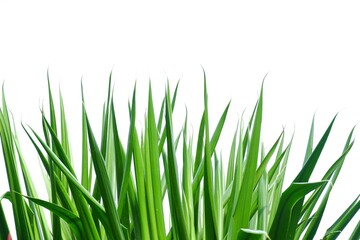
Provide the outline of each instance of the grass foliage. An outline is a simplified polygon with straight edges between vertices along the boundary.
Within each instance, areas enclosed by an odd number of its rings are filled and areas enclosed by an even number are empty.
[[[60,93],[60,114],[57,113],[48,79],[49,118],[42,109],[42,132],[37,131],[28,126],[23,126],[36,151],[44,169],[44,181],[48,190],[48,200],[39,199],[36,190],[36,184],[32,180],[18,141],[17,134],[3,95],[0,116],[0,133],[4,164],[6,168],[9,190],[0,197],[0,238],[11,239],[7,219],[4,213],[1,200],[11,201],[16,232],[11,234],[19,239],[226,239],[313,239],[317,232],[333,186],[337,179],[346,157],[353,145],[353,130],[350,131],[342,152],[318,182],[308,182],[326,144],[336,118],[332,120],[318,143],[314,145],[314,120],[311,127],[302,168],[287,189],[283,189],[284,178],[292,142],[284,142],[284,132],[280,133],[269,149],[265,149],[261,141],[263,101],[263,88],[249,120],[241,119],[235,128],[228,159],[224,159],[217,153],[217,144],[227,117],[230,103],[226,106],[213,131],[209,128],[209,110],[205,72],[204,75],[204,108],[201,121],[195,134],[188,131],[187,115],[180,133],[173,132],[173,115],[178,87],[172,93],[168,84],[158,116],[154,111],[151,85],[149,86],[147,111],[142,132],[136,128],[136,86],[129,107],[129,123],[127,141],[120,140],[112,92],[111,75],[109,81],[108,96],[103,108],[101,140],[95,138],[86,110],[86,104],[83,91],[82,128],[82,159],[72,159],[64,104]],[[323,239],[335,239],[360,208],[360,202],[358,197],[334,222],[323,235]],[[75,175],[73,161],[82,161],[81,176]],[[351,239],[359,239],[360,230],[359,223],[353,231]],[[47,222],[43,209],[50,210],[51,222]],[[169,209],[164,208],[166,200],[169,204]]]

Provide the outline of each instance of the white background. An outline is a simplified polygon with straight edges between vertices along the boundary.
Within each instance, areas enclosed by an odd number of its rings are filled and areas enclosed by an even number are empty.
[[[73,3],[51,4],[46,2],[36,3],[0,4],[0,81],[4,82],[7,101],[16,121],[24,154],[36,182],[42,181],[35,152],[20,126],[21,121],[41,131],[40,110],[42,104],[47,107],[47,93],[46,72],[49,68],[52,87],[57,98],[60,85],[64,98],[69,124],[74,157],[79,159],[81,110],[80,89],[80,79],[83,78],[87,108],[96,134],[100,134],[101,110],[105,98],[108,76],[112,69],[115,86],[115,95],[122,139],[126,141],[127,127],[127,103],[136,79],[138,87],[138,124],[142,123],[148,82],[151,77],[158,112],[164,92],[167,77],[173,88],[180,77],[179,97],[175,114],[175,129],[181,130],[186,106],[189,113],[189,121],[196,133],[203,107],[203,80],[201,66],[206,69],[212,129],[228,101],[232,101],[228,119],[218,147],[225,157],[238,119],[245,109],[245,118],[249,116],[258,96],[263,77],[269,73],[265,81],[264,95],[263,140],[267,149],[285,126],[287,141],[295,130],[295,136],[286,177],[288,185],[302,165],[312,116],[316,113],[315,137],[317,142],[335,114],[340,112],[327,146],[312,179],[318,181],[330,165],[339,156],[351,128],[360,121],[360,99],[358,83],[360,78],[360,6],[355,3],[340,1],[342,3],[306,1],[299,3],[254,1],[250,3],[211,3],[171,4],[164,2],[147,4]],[[359,193],[360,142],[358,140],[349,155],[332,193],[321,225],[319,238],[340,214],[355,198]],[[0,161],[0,195],[8,190],[4,163]],[[342,239],[346,238],[359,220],[358,214],[350,225]],[[40,196],[46,197],[43,186],[39,184]],[[75,160],[76,166],[80,166],[79,160]],[[360,132],[357,128],[355,136]]]

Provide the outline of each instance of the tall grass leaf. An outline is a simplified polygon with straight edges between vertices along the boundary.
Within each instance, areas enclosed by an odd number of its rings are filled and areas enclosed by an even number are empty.
[[[159,153],[163,151],[163,147],[167,136],[166,133],[166,125],[164,130],[163,130],[162,134],[160,134],[161,138],[160,136],[159,149]],[[174,95],[171,100],[171,108],[173,112],[174,110],[175,105],[176,101],[176,98],[178,89],[179,81],[176,86],[176,88],[174,92]],[[163,101],[166,102],[166,96],[165,96]],[[166,117],[165,115],[165,119],[166,121]],[[159,121],[160,123],[160,118]],[[164,107],[166,108],[166,106]],[[166,111],[166,109],[164,110]],[[160,132],[160,130],[158,131]]]
[[[243,168],[243,159],[244,155],[243,154],[244,148],[243,141],[244,143],[243,128],[243,120],[241,119],[239,127],[239,134],[238,138],[239,138],[237,145],[236,155],[234,179],[233,178],[230,199],[227,208],[227,212],[225,222],[225,229],[227,229],[229,239],[233,239],[235,237],[231,234],[233,234],[233,230],[236,226],[235,227],[234,217],[236,210],[239,197],[240,190],[242,182]]]
[[[22,193],[20,185],[19,177],[16,165],[16,158],[14,150],[12,132],[8,114],[8,111],[4,94],[4,86],[2,92],[2,108],[0,112],[0,133],[2,149],[10,192],[16,231],[18,238],[23,239],[30,239],[31,235],[31,230],[29,227],[28,216],[25,210],[25,203],[21,196],[16,195],[15,192]]]
[[[304,236],[304,237],[309,239],[314,238],[326,207],[331,191],[335,183],[340,172],[342,166],[347,155],[355,142],[351,141],[354,128],[353,128],[349,135],[342,154],[339,158],[329,169],[325,174],[322,180],[326,180],[330,181],[329,186],[326,190],[325,195],[321,199],[320,204],[313,216],[309,226]],[[310,197],[308,201],[311,201],[313,197],[313,204],[307,209],[306,203],[303,208],[303,212],[306,209],[304,218],[307,218],[314,208],[316,203],[318,203],[320,199],[319,199],[321,194],[325,188],[324,186],[318,190]],[[297,235],[299,235],[301,229],[299,226],[297,229]]]
[[[91,188],[91,179],[89,176],[89,160],[88,151],[87,129],[85,113],[85,109],[84,104],[85,104],[83,87],[82,80],[81,83],[81,89],[82,109],[82,156],[81,179],[81,183],[89,192]]]
[[[11,239],[10,231],[8,227],[8,225],[3,208],[0,200],[0,238],[3,239]]]
[[[164,117],[165,101],[165,97],[162,102],[159,115],[157,125],[157,129],[159,133],[161,132],[163,119]]]
[[[255,184],[256,185],[260,179],[266,169],[266,167],[268,163],[273,155],[278,145],[278,144],[283,136],[284,132],[282,132],[271,148],[268,152],[264,158],[261,162],[259,166],[256,171]]]
[[[104,160],[96,142],[95,138],[93,134],[87,114],[86,113],[86,118],[88,133],[88,137],[91,154],[97,178],[99,185],[102,198],[105,210],[110,222],[113,236],[117,239],[121,239],[125,237],[124,236],[120,227],[120,221],[116,209],[114,199],[112,192],[110,183],[105,166]]]
[[[262,122],[263,86],[262,86],[257,106],[251,133],[250,139],[250,143],[247,156],[245,162],[244,173],[240,190],[236,209],[234,217],[234,222],[237,226],[233,228],[232,237],[233,239],[237,239],[237,234],[238,229],[243,228],[247,228],[249,224],[250,219],[251,203],[253,190],[255,185],[256,169],[258,159],[258,155],[260,142],[261,122]]]
[[[121,217],[122,215],[123,210],[127,202],[126,198],[128,190],[130,179],[131,164],[133,152],[133,138],[135,130],[136,110],[136,86],[135,86],[133,91],[132,104],[131,108],[129,108],[130,114],[130,124],[128,136],[126,155],[126,157],[124,165],[125,165],[123,171],[121,184],[120,191],[118,199],[118,207],[117,211],[119,216]]]
[[[36,189],[34,184],[31,178],[28,168],[26,164],[20,148],[20,145],[18,139],[17,132],[15,126],[15,122],[14,125],[14,143],[17,151],[18,157],[20,164],[23,178],[26,189],[27,194],[32,197],[37,197]],[[50,239],[50,231],[46,222],[44,214],[42,210],[37,206],[34,203],[30,202],[29,204],[33,212],[36,224],[36,228],[34,228],[38,231],[40,240],[41,239]]]
[[[166,119],[166,123],[165,125],[166,129],[167,149],[167,158],[168,156],[167,164],[165,164],[165,171],[168,175],[167,179],[167,183],[169,200],[172,222],[172,226],[175,231],[175,237],[181,239],[188,239],[189,235],[186,226],[184,214],[182,210],[181,195],[181,190],[179,186],[178,177],[177,163],[175,149],[175,144],[173,132],[172,121],[172,107],[170,104],[170,91],[168,86],[166,93],[166,113],[165,115]]]
[[[164,216],[162,204],[162,196],[161,185],[160,170],[159,159],[158,144],[159,138],[158,129],[155,122],[155,115],[153,103],[151,84],[149,84],[148,109],[148,118],[149,144],[149,148],[150,152],[149,153],[151,170],[151,174],[154,194],[153,196],[154,200],[154,204],[156,216],[157,231],[159,235],[159,239],[165,239],[166,235],[165,230]]]
[[[216,152],[214,156],[215,158],[215,166],[214,170],[215,176],[214,199],[215,215],[218,220],[217,221],[217,225],[215,226],[217,229],[217,239],[223,239],[224,232],[223,219],[224,216],[222,199],[223,191],[223,176],[222,171],[223,173],[222,164],[222,159],[217,157],[217,156]]]
[[[151,168],[150,157],[150,152],[153,151],[149,149],[149,133],[148,120],[146,116],[145,117],[145,131],[143,139],[143,143],[141,148],[143,157],[144,171],[145,184],[144,185],[146,196],[147,208],[147,212],[149,220],[149,224],[150,234],[152,239],[159,239],[157,229],[157,217],[163,217],[155,214],[154,194],[152,174],[151,173],[153,169]],[[156,150],[157,148],[157,143],[156,145]],[[161,197],[161,192],[160,195]]]
[[[71,165],[72,165],[72,161],[70,144],[69,137],[68,128],[66,119],[64,103],[63,98],[61,92],[59,92],[60,100],[60,113],[61,131],[61,144],[63,148],[65,153],[68,157]]]
[[[236,152],[236,142],[239,125],[239,123],[238,123],[234,134],[230,150],[227,172],[226,177],[226,187],[230,187],[228,186],[232,183],[234,176],[235,158]]]
[[[85,236],[83,227],[80,218],[77,216],[72,212],[64,208],[52,203],[36,198],[35,198],[28,196],[22,196],[37,204],[45,208],[52,212],[54,214],[61,218],[68,224],[71,229],[73,234],[79,239],[84,238]]]
[[[74,211],[76,211],[76,207],[73,204],[68,193],[62,185],[60,180],[58,176],[55,176],[58,197],[59,197],[61,204],[64,208]],[[50,175],[50,169],[48,160],[42,152],[39,147],[35,142],[33,138],[26,129],[24,125],[22,125],[24,130],[25,131],[36,150],[43,167],[43,168],[48,176]]]
[[[306,147],[306,152],[304,160],[304,165],[311,155],[313,150],[313,146],[314,130],[315,116],[314,114],[312,121],[309,135],[308,140],[307,149]]]
[[[193,195],[194,217],[194,222],[197,223],[200,221],[199,213],[200,190],[199,187],[202,177],[200,174],[199,167],[202,160],[204,147],[203,149],[204,142],[205,126],[205,116],[203,113],[201,120],[198,133],[197,145],[196,147],[195,160],[193,168],[193,174],[192,187]],[[198,224],[195,224],[195,231],[198,231]]]
[[[261,240],[265,238],[266,239],[270,239],[270,238],[266,232],[262,230],[257,230],[247,229],[242,228],[239,232],[237,240]]]
[[[70,186],[77,208],[79,212],[80,218],[83,222],[84,227],[88,228],[90,230],[85,232],[89,235],[87,237],[91,239],[99,239],[98,233],[95,227],[93,220],[91,216],[87,205],[83,198],[84,197],[91,206],[93,210],[102,222],[105,227],[109,228],[109,221],[102,206],[92,197],[89,193],[78,181],[72,172],[73,172],[72,168],[68,169],[68,167],[62,162],[69,162],[66,160],[60,160],[58,156],[46,145],[35,131],[31,129],[33,133],[41,145],[47,153],[57,166],[67,178],[68,182],[71,183]],[[35,145],[34,141],[28,131],[24,128],[28,135]],[[79,195],[79,191],[83,194]],[[113,233],[110,230],[109,234]],[[84,217],[82,216],[84,213]]]
[[[204,148],[205,123],[205,113],[204,111],[201,121],[199,130],[196,154],[194,166],[194,174],[192,187],[193,191],[194,201],[194,209],[196,213],[198,209],[198,205],[199,189],[200,183],[204,176],[204,160],[203,156]],[[212,156],[219,138],[226,119],[227,113],[231,102],[229,102],[222,114],[218,122],[215,130],[210,142],[210,156]],[[195,217],[195,222],[197,222],[197,217]]]
[[[74,201],[77,207],[78,212],[81,219],[83,221],[84,227],[90,229],[86,233],[88,238],[93,238],[98,239],[98,233],[95,228],[95,223],[93,219],[90,215],[90,212],[83,196],[78,195],[78,189],[73,185],[70,186],[73,195]],[[46,123],[50,133],[54,147],[55,151],[57,152],[58,158],[66,167],[71,173],[75,178],[75,173],[73,169],[69,159],[64,150],[60,142],[55,133],[48,123],[45,118],[45,123]],[[48,154],[51,154],[50,149],[48,149],[43,145]],[[55,161],[55,159],[52,155],[50,160]],[[79,184],[77,180],[76,178],[76,183]]]
[[[215,209],[214,202],[213,176],[212,169],[213,169],[211,161],[209,128],[208,105],[208,101],[206,81],[205,71],[204,74],[204,92],[205,124],[205,146],[204,169],[204,200],[205,234],[205,239],[215,239],[218,235],[216,226],[217,226],[216,216],[214,211]]]
[[[309,179],[316,165],[322,151],[328,138],[337,115],[333,118],[333,119],[328,127],[317,145],[314,150],[306,161],[304,165],[298,174],[295,178],[293,182],[307,182]],[[288,236],[289,238],[293,238],[295,234],[298,222],[299,222],[302,207],[304,199],[301,199],[300,201],[296,203],[292,210],[290,223],[288,231],[289,232]]]
[[[359,200],[360,195],[357,196],[357,197],[342,214],[334,223],[331,227],[328,228],[323,239],[326,240],[332,240],[337,238],[337,237],[343,230],[346,226],[359,210],[360,208],[360,198]]]
[[[269,207],[270,205],[268,201],[269,200],[268,191],[268,180],[267,171],[265,170],[261,175],[261,176],[258,183],[257,200],[258,204],[257,205],[257,219],[258,217],[257,229],[266,231],[268,222],[267,221],[269,213]],[[263,160],[262,162],[266,161],[266,156],[264,159],[262,155]],[[264,152],[263,150],[262,153]]]
[[[335,116],[329,125],[319,142],[312,153],[311,154],[301,170],[296,177],[293,182],[304,182],[308,181],[315,167],[318,160],[327,140],[330,133],[333,125],[336,118],[336,116]]]
[[[101,154],[105,161],[105,163],[107,159],[106,157],[106,153],[108,145],[108,138],[109,130],[108,132],[110,122],[109,117],[109,113],[111,96],[112,76],[112,72],[111,70],[109,77],[108,84],[107,99],[105,103],[103,105],[102,122],[101,141],[100,148],[99,150]],[[98,176],[95,176],[95,181],[93,191],[93,195],[96,200],[100,201],[101,195],[100,184],[98,178]],[[94,161],[91,162],[94,163]]]
[[[47,71],[48,92],[50,117],[51,127],[56,134],[57,134],[57,130],[56,117],[55,110],[52,93],[50,83],[49,71]],[[61,174],[54,164],[50,158],[50,166],[49,164],[50,170],[51,194],[51,202],[55,204],[57,203],[56,186],[56,184],[54,174],[58,175],[62,180],[61,175]],[[61,232],[60,218],[58,216],[54,215],[51,212],[52,222],[52,230],[53,238],[56,239],[62,239]],[[54,143],[52,143],[52,148],[54,148]],[[45,129],[44,132],[46,131]]]
[[[138,199],[138,205],[140,216],[140,223],[142,238],[145,239],[150,239],[150,235],[148,217],[146,201],[145,177],[145,171],[144,162],[139,141],[137,132],[136,127],[132,133],[133,135],[133,149],[134,165],[135,171],[136,187]]]
[[[113,99],[111,102],[111,108],[110,113],[112,120],[112,124],[111,128],[113,132],[113,139],[115,154],[115,168],[116,178],[117,196],[116,198],[118,202],[120,198],[121,187],[125,166],[126,158],[124,149],[119,137],[116,118],[115,113],[115,109]],[[121,223],[123,224],[125,228],[129,230],[130,229],[129,208],[124,208],[124,210],[121,216],[119,216],[120,218]],[[129,189],[130,192],[133,189]]]
[[[284,192],[281,196],[279,205],[277,209],[276,215],[270,230],[269,235],[271,239],[289,239],[290,234],[289,229],[291,226],[291,222],[292,212],[295,205],[304,198],[306,194],[320,187],[327,182],[323,181],[318,182],[310,183],[292,183]]]
[[[354,229],[349,239],[350,240],[355,240],[360,239],[360,220]]]

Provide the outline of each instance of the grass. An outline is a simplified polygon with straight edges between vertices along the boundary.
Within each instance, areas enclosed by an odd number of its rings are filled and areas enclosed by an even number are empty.
[[[109,80],[108,95],[103,109],[101,139],[96,140],[86,109],[86,100],[82,90],[82,159],[72,159],[70,142],[63,100],[60,93],[60,115],[57,114],[48,78],[49,118],[42,109],[42,129],[41,133],[26,125],[22,125],[36,151],[44,169],[44,180],[48,190],[48,200],[39,199],[27,165],[19,143],[14,123],[10,117],[3,91],[2,105],[0,113],[0,136],[9,189],[0,198],[0,239],[9,239],[16,235],[18,239],[206,239],[313,239],[317,232],[333,187],[338,177],[346,157],[354,144],[353,135],[354,129],[350,130],[342,151],[322,178],[315,182],[309,182],[310,177],[317,164],[332,129],[336,116],[331,121],[318,143],[314,145],[314,120],[311,126],[303,166],[287,189],[282,189],[292,141],[285,142],[285,132],[281,132],[268,150],[264,148],[261,139],[263,116],[263,87],[250,119],[240,119],[233,136],[228,160],[219,156],[217,144],[227,117],[230,102],[225,108],[216,125],[215,131],[210,133],[208,96],[204,71],[204,109],[196,137],[188,130],[187,114],[180,133],[174,133],[172,116],[175,106],[178,84],[172,94],[169,84],[166,89],[158,118],[155,113],[151,85],[149,85],[147,111],[142,132],[136,128],[136,85],[134,89],[132,99],[128,106],[130,122],[127,141],[120,140],[112,92],[111,74]],[[336,239],[360,208],[359,195],[354,201],[323,234],[323,239]],[[8,220],[1,204],[4,200],[11,201],[16,232],[10,233]],[[73,161],[82,161],[81,176],[76,176]],[[360,228],[358,223],[349,239],[359,239]],[[46,221],[44,208],[51,212],[51,222]],[[169,208],[164,208],[167,197]]]

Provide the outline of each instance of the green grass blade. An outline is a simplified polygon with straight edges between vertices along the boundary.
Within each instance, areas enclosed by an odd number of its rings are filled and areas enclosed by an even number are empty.
[[[331,191],[337,179],[339,173],[346,157],[353,145],[352,137],[354,129],[353,128],[349,135],[342,154],[336,162],[331,166],[322,179],[322,180],[329,181],[329,186],[326,190],[325,195],[321,199],[320,204],[313,216],[309,226],[304,236],[305,238],[310,239],[314,238],[326,207]],[[318,190],[309,198],[308,202],[310,202],[313,204],[305,204],[302,211],[305,212],[303,219],[307,219],[312,212],[316,204],[319,202],[321,194],[325,188],[325,186]],[[300,235],[302,231],[301,227],[298,227],[296,234]]]
[[[113,137],[113,141],[115,153],[115,168],[116,178],[117,196],[116,198],[118,202],[120,198],[121,186],[125,167],[126,157],[124,149],[119,137],[116,118],[115,113],[114,103],[112,99],[111,104],[111,108],[110,113],[112,121],[111,120],[112,126],[111,126]],[[124,208],[124,211],[123,211],[121,216],[119,215],[121,223],[123,224],[126,229],[130,229],[130,225],[129,210],[128,208]],[[131,189],[129,189],[129,191],[134,191]]]
[[[307,182],[309,179],[316,165],[318,160],[327,140],[330,133],[333,125],[336,118],[336,116],[335,116],[326,130],[319,142],[310,156],[303,166],[301,170],[295,178],[293,182]],[[293,238],[295,234],[296,230],[300,217],[302,207],[304,199],[302,199],[293,207],[291,215],[291,221],[289,225],[288,232],[288,236],[289,238]]]
[[[135,130],[136,110],[136,87],[134,87],[133,95],[132,100],[132,106],[130,110],[130,125],[129,129],[127,146],[126,155],[125,166],[123,172],[123,178],[122,178],[120,190],[118,203],[118,207],[117,211],[119,216],[122,216],[122,214],[125,204],[127,203],[126,198],[128,190],[128,188],[130,180],[130,176],[131,164],[133,152],[133,138]]]
[[[86,119],[85,114],[85,110],[84,103],[85,105],[83,86],[82,81],[81,84],[81,88],[82,108],[82,157],[81,178],[81,183],[89,192],[91,188],[91,178],[88,176],[90,175],[89,168],[89,164],[91,164],[91,162],[89,163],[88,149],[87,130]]]
[[[327,182],[321,181],[322,182],[308,183],[292,183],[285,191],[281,196],[280,202],[277,210],[275,218],[273,222],[270,230],[269,235],[272,239],[289,239],[290,234],[289,230],[291,227],[291,219],[294,206],[305,197],[305,195],[314,190],[320,187]]]
[[[166,129],[166,133],[168,158],[168,162],[167,167],[165,164],[165,170],[168,175],[167,179],[168,179],[167,184],[169,196],[169,201],[171,208],[172,226],[175,231],[175,235],[180,239],[188,239],[189,235],[186,227],[184,214],[182,210],[181,195],[181,190],[179,186],[178,178],[177,163],[175,149],[175,144],[173,132],[172,121],[172,108],[170,104],[170,97],[169,86],[166,92],[166,113],[165,115],[166,119],[166,123],[165,125]]]
[[[152,94],[151,85],[149,85],[148,108],[148,119],[147,117],[148,122],[149,140],[149,149],[150,165],[152,170],[151,172],[152,184],[153,191],[154,205],[156,217],[156,221],[158,236],[159,239],[165,239],[166,235],[165,230],[164,216],[162,204],[162,194],[161,187],[160,168],[159,161],[158,142],[159,140],[157,127],[155,121],[155,114],[154,110]]]
[[[32,197],[36,197],[37,198],[36,188],[32,180],[27,166],[21,151],[16,129],[14,123],[14,142],[17,152],[20,164],[26,190],[27,194]],[[34,214],[36,225],[36,229],[39,235],[39,238],[43,240],[44,239],[51,239],[50,229],[48,228],[43,211],[41,209],[31,202],[29,204]]]
[[[266,167],[271,158],[275,151],[280,141],[283,137],[284,132],[282,132],[276,141],[266,155],[260,164],[256,171],[255,181],[255,185],[257,184],[263,174],[266,169]]]
[[[193,168],[194,169],[193,174],[192,188],[193,194],[194,217],[194,223],[198,223],[201,216],[199,216],[200,212],[199,210],[200,194],[200,189],[199,187],[202,176],[200,176],[200,171],[198,171],[201,163],[204,149],[203,148],[204,143],[205,125],[205,116],[203,113],[198,133],[198,137],[196,149],[195,160]],[[198,226],[199,225],[195,224],[195,231],[198,231]]]
[[[216,146],[222,131],[226,118],[230,104],[230,102],[229,102],[222,114],[222,115],[219,120],[210,142],[210,157],[214,153]],[[195,174],[193,184],[193,191],[195,191],[199,186],[201,180],[204,176],[204,158],[200,158],[200,153],[201,155],[203,150],[197,152],[196,156],[195,169]],[[206,129],[204,128],[204,129],[203,132],[199,132],[199,140],[197,141],[204,141],[200,139],[203,139],[204,135]],[[204,124],[204,127],[206,126],[205,124],[205,112],[203,116],[204,120],[202,120],[201,125]],[[202,147],[199,144],[197,148]],[[201,160],[199,163],[199,159]],[[200,143],[203,144],[205,143]]]
[[[113,236],[117,239],[122,239],[124,236],[120,227],[120,221],[116,209],[114,201],[114,197],[112,193],[112,190],[105,166],[104,160],[100,151],[97,144],[91,128],[89,120],[86,114],[86,118],[88,133],[88,137],[90,149],[95,171],[99,185],[101,194],[103,201],[104,207],[107,215],[108,215],[111,226]]]
[[[304,165],[311,155],[313,151],[313,145],[314,131],[315,115],[313,117],[311,126],[308,140],[307,149],[306,147],[306,152],[304,160]]]
[[[8,227],[7,221],[3,209],[1,202],[0,200],[0,238],[3,239],[11,239],[10,231]]]
[[[83,222],[84,227],[90,230],[86,231],[88,239],[99,239],[98,233],[95,227],[93,220],[91,216],[87,205],[83,197],[85,197],[89,204],[91,205],[92,209],[96,214],[102,221],[105,227],[109,228],[109,224],[103,208],[89,193],[78,181],[74,175],[72,167],[68,165],[68,166],[64,165],[69,162],[68,161],[65,154],[63,154],[61,150],[60,153],[64,159],[60,160],[59,158],[51,149],[39,136],[35,131],[31,129],[34,135],[50,157],[61,171],[67,178],[68,182],[71,183],[70,186],[77,208],[79,212],[80,218]],[[54,142],[58,147],[58,149],[61,149],[61,145],[57,138],[54,138]],[[25,130],[32,141],[36,145],[34,141],[31,136],[26,129]],[[55,137],[54,133],[50,128],[50,132]],[[79,196],[79,190],[83,194]],[[112,234],[111,230],[109,233]]]
[[[360,239],[360,220],[354,229],[349,239],[350,240],[355,240]]]
[[[270,238],[266,232],[262,230],[257,230],[247,229],[242,228],[239,232],[237,240],[257,240],[270,239]]]
[[[235,227],[234,222],[234,217],[239,197],[239,194],[242,182],[243,164],[243,159],[244,155],[243,153],[244,149],[243,140],[244,142],[243,135],[243,121],[241,120],[239,127],[239,137],[237,148],[235,166],[234,180],[232,181],[232,185],[230,198],[227,209],[227,214],[225,222],[225,229],[227,229],[229,236],[230,239],[232,239],[233,228]]]
[[[330,133],[333,125],[336,118],[336,116],[335,116],[320,140],[318,144],[305,163],[303,167],[299,173],[296,177],[293,182],[307,182],[309,179],[315,167],[318,160],[327,140]]]
[[[218,235],[216,225],[217,227],[217,220],[214,212],[215,208],[214,203],[214,198],[213,178],[211,158],[209,126],[208,107],[208,101],[205,71],[204,73],[204,97],[205,119],[205,142],[204,173],[204,198],[205,226],[205,235],[206,239],[215,239]]]
[[[269,201],[268,190],[268,181],[267,171],[264,171],[261,175],[260,179],[259,179],[257,195],[258,204],[257,209],[257,215],[258,221],[257,225],[258,225],[257,229],[266,231],[268,222],[267,220],[268,218],[269,206],[268,199]],[[266,156],[264,159],[262,156],[263,160],[262,163],[266,161],[267,161]],[[269,154],[268,152],[267,157]],[[280,139],[281,138],[277,139],[280,140]]]
[[[360,194],[349,206],[343,213],[334,223],[330,228],[328,228],[325,234],[324,239],[327,240],[332,240],[337,238],[337,237],[351,220],[359,210],[360,208]]]
[[[51,128],[57,135],[57,130],[56,117],[55,110],[52,93],[50,85],[50,82],[49,71],[47,71],[48,91],[49,102],[50,120],[51,124]],[[51,159],[50,160],[50,166],[49,164],[50,170],[51,194],[51,202],[55,204],[57,203],[56,184],[54,175],[56,174],[57,175],[62,179],[59,171],[53,163]],[[58,216],[54,215],[51,212],[52,222],[52,230],[53,238],[56,239],[62,239],[61,232],[60,218]],[[54,142],[51,147],[54,148]],[[43,132],[46,132],[45,128]]]
[[[236,142],[239,125],[239,123],[238,123],[234,134],[230,150],[227,172],[226,177],[226,187],[230,187],[228,186],[232,183],[234,176],[235,160],[236,150]]]
[[[37,204],[45,208],[52,212],[54,214],[61,218],[66,222],[70,225],[69,226],[73,232],[72,233],[79,239],[84,238],[85,236],[83,227],[80,218],[77,216],[72,212],[64,208],[52,203],[36,198],[35,198],[28,196],[22,196]]]
[[[262,117],[262,108],[263,100],[262,102],[263,91],[261,87],[260,96],[258,102],[251,133],[249,150],[248,155],[245,161],[244,176],[243,174],[242,182],[239,194],[239,197],[234,217],[234,223],[236,223],[236,227],[233,228],[232,237],[233,239],[237,239],[237,229],[242,228],[247,228],[250,220],[251,204],[253,190],[255,185],[256,169],[258,159],[258,155],[260,142],[260,137]]]
[[[194,218],[195,219],[194,205],[192,187],[192,181],[193,163],[193,159],[191,151],[192,147],[192,139],[188,144],[187,129],[187,112],[186,115],[183,131],[183,174],[182,178],[184,197],[182,201],[186,203],[188,211],[185,216],[191,239],[196,239],[195,224]]]
[[[20,185],[19,177],[16,165],[16,157],[14,149],[14,145],[11,127],[4,92],[4,87],[2,90],[2,108],[0,114],[0,133],[2,149],[8,181],[9,186],[14,218],[17,235],[19,239],[31,239],[31,229],[29,228],[28,215],[25,209],[25,203],[21,196],[16,195],[15,192],[22,193]]]
[[[140,222],[142,238],[145,239],[150,239],[149,226],[147,210],[146,201],[145,184],[144,173],[145,175],[144,163],[137,134],[136,127],[135,128],[133,134],[133,148],[134,160],[135,174],[137,190],[138,200],[138,205],[140,214],[140,218],[141,222]]]

